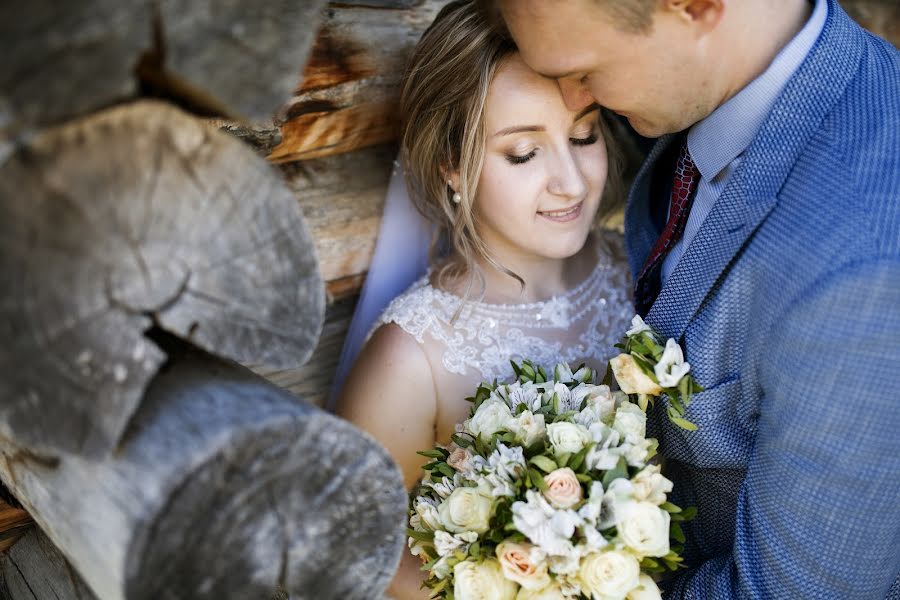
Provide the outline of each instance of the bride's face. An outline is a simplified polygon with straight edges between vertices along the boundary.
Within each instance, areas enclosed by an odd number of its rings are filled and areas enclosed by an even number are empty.
[[[490,252],[498,259],[539,257],[560,259],[572,256],[582,248],[591,229],[607,176],[607,153],[598,122],[599,115],[595,107],[574,111],[567,109],[556,81],[539,75],[526,66],[517,53],[501,64],[488,91],[485,116],[486,143],[484,160],[475,201],[476,225]]]

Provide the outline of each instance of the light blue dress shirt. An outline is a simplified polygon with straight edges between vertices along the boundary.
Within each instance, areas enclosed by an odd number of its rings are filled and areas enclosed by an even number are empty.
[[[741,156],[753,141],[785,86],[807,56],[821,33],[826,20],[828,8],[826,0],[815,0],[813,13],[803,28],[779,53],[764,73],[690,129],[687,136],[688,148],[701,176],[683,236],[672,248],[664,260],[661,270],[661,281],[664,285],[693,239],[741,161]]]

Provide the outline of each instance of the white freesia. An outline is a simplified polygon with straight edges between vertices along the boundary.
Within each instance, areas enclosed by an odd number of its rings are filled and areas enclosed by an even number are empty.
[[[459,487],[454,490],[452,494],[442,502],[438,508],[439,515],[445,529],[451,532],[458,533],[468,531],[482,533],[487,532],[494,502],[492,498],[486,496],[477,488]]]
[[[514,542],[507,540],[498,545],[495,552],[503,573],[507,578],[530,590],[539,590],[549,585],[550,579],[544,553],[537,547],[531,544],[522,542]]]
[[[442,528],[442,525],[435,501],[431,499],[420,496],[415,499],[414,506],[415,513],[414,517],[418,517],[419,523],[429,530],[433,531]]]
[[[627,354],[620,354],[609,361],[612,368],[617,382],[622,390],[627,394],[633,394],[658,395],[662,392],[662,388],[642,371],[631,355]]]
[[[517,529],[548,555],[566,555],[572,552],[573,546],[571,539],[577,526],[582,524],[581,518],[572,510],[556,510],[544,499],[540,493],[529,489],[526,493],[526,502],[517,501],[512,504],[513,523]]]
[[[454,535],[440,530],[435,532],[434,541],[434,546],[439,556],[443,557],[451,554],[457,550],[464,550],[472,543],[478,539],[478,534],[473,531],[464,532]]]
[[[656,505],[659,505],[666,501],[666,495],[673,490],[673,483],[660,473],[660,465],[648,465],[632,478],[632,483],[634,487],[634,496],[636,500],[650,502]]]
[[[586,455],[585,460],[587,467],[592,470],[609,470],[614,468],[618,463],[620,456],[618,450],[618,446],[621,435],[619,432],[601,422],[598,422],[591,425],[589,429],[592,439],[596,444]]]
[[[539,590],[534,591],[522,587],[516,596],[516,600],[569,600],[569,597],[564,595],[559,584],[554,581],[547,586]]]
[[[668,338],[664,351],[659,361],[654,367],[654,371],[659,385],[665,388],[672,388],[677,387],[679,382],[690,370],[690,364],[684,361],[683,353],[681,347],[676,343],[674,339]]]
[[[631,324],[632,325],[630,329],[625,332],[628,337],[632,337],[644,332],[648,332],[652,331],[651,327],[647,325],[639,315],[635,315],[632,319]]]
[[[515,435],[516,441],[526,447],[530,446],[544,437],[546,433],[545,419],[543,414],[533,414],[530,410],[525,410],[514,418],[511,422],[509,426],[510,431]]]
[[[591,434],[584,426],[579,424],[560,421],[561,422],[552,423],[546,427],[547,435],[553,449],[554,454],[558,457],[566,453],[573,454],[582,450],[586,445],[592,441]]]
[[[609,550],[590,554],[582,560],[579,577],[583,590],[594,597],[602,599],[623,598],[633,589],[639,585],[640,566],[637,559],[626,552],[614,550]]]
[[[635,501],[618,504],[615,509],[616,525],[620,540],[638,556],[662,557],[669,552],[669,540],[670,514],[654,504],[645,501],[639,502]]]
[[[472,434],[481,438],[486,441],[490,439],[496,432],[508,429],[513,419],[509,406],[500,398],[492,397],[482,403],[471,418],[466,423],[466,427]]]
[[[627,594],[627,600],[661,600],[661,592],[652,578],[647,573],[641,573],[639,579],[639,585]]]
[[[624,443],[617,449],[620,454],[626,461],[629,466],[636,467],[642,467],[649,459],[649,453],[652,442],[646,438],[632,438],[633,442],[629,441]]]
[[[479,562],[468,560],[457,563],[454,568],[454,587],[453,592],[456,600],[514,600],[518,589],[518,585],[504,577],[498,562],[492,558]]]

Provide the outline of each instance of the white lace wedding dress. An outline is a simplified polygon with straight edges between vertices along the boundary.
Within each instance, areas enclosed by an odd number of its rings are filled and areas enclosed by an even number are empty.
[[[631,299],[631,280],[620,234],[608,231],[594,233],[594,244],[597,255],[596,266],[587,278],[564,294],[545,301],[525,304],[491,304],[472,300],[464,301],[458,296],[435,287],[427,274],[390,303],[374,327],[392,322],[417,340],[429,359],[440,405],[455,407],[440,413],[436,431],[438,441],[448,438],[455,424],[467,416],[468,404],[460,401],[473,393],[479,381],[510,380],[514,374],[509,360],[520,361],[526,359],[548,368],[563,361],[575,365],[583,362],[603,373],[609,359],[618,352],[614,347],[627,330],[634,311]]]

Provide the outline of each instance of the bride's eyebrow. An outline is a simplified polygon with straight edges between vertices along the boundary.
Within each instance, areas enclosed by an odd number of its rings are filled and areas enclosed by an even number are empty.
[[[545,127],[541,125],[524,125],[520,126],[513,126],[502,129],[493,134],[493,137],[499,137],[516,133],[529,132],[540,132],[545,131]],[[577,122],[587,115],[599,109],[600,107],[597,103],[593,103],[580,111],[573,120],[573,124]]]

